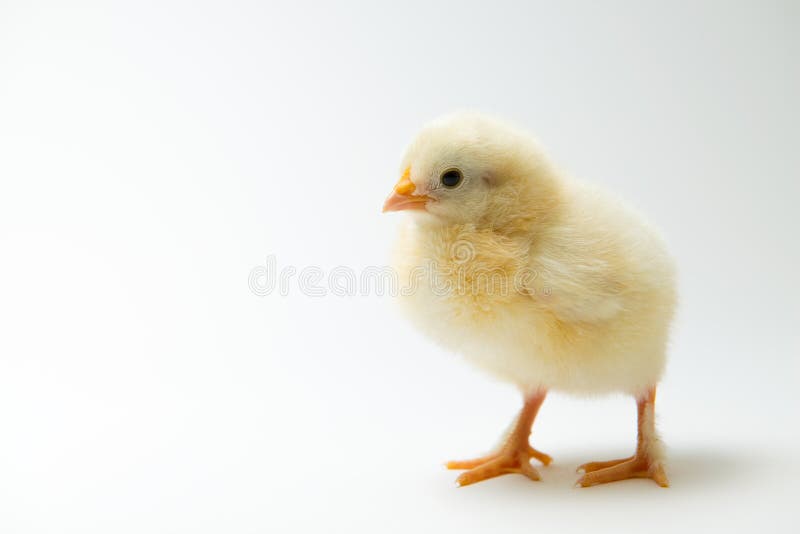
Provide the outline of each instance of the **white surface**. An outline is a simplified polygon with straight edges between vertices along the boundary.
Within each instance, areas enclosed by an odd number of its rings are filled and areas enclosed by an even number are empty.
[[[64,532],[555,532],[796,531],[798,460],[798,238],[798,7],[793,2],[492,4],[289,6],[254,3],[88,5],[77,7],[20,2],[0,6],[0,532]],[[657,403],[661,431],[671,451],[669,490],[642,479],[583,490],[572,488],[578,463],[627,455],[634,448],[635,408],[629,399],[547,399],[534,428],[533,444],[556,458],[537,484],[513,475],[458,490],[440,462],[475,455],[490,448],[519,407],[515,393],[427,343],[398,318],[386,296],[310,297],[293,286],[287,295],[256,296],[248,290],[248,273],[274,254],[280,268],[385,265],[397,217],[378,212],[396,178],[399,155],[418,127],[431,117],[463,106],[498,113],[536,132],[558,162],[574,175],[606,185],[629,199],[662,228],[681,269],[682,302],[668,372]]]

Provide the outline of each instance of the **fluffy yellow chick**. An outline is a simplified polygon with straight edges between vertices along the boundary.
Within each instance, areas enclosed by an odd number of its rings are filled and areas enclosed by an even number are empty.
[[[541,478],[529,459],[535,458],[547,465],[552,459],[529,445],[531,426],[548,390],[587,395],[625,391],[636,399],[638,410],[638,443],[633,457],[583,464],[579,485],[588,486],[635,477],[649,477],[662,486],[668,485],[663,456],[654,422],[655,390],[664,368],[667,339],[676,299],[674,266],[658,234],[637,214],[608,194],[563,176],[547,160],[531,136],[494,119],[476,114],[455,114],[428,124],[411,144],[402,162],[400,179],[384,206],[384,211],[408,210],[411,214],[401,232],[395,262],[402,279],[411,284],[399,297],[412,321],[430,337],[490,373],[519,387],[525,403],[505,442],[496,452],[482,458],[447,463],[449,469],[465,469],[456,482],[463,486],[507,473],[521,473],[534,480]]]

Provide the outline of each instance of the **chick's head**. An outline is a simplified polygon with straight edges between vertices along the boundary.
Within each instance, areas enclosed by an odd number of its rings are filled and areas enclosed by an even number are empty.
[[[497,227],[514,221],[529,220],[537,215],[537,209],[551,205],[557,195],[556,182],[535,142],[530,137],[495,119],[471,113],[462,113],[442,118],[431,123],[422,130],[408,148],[402,161],[400,179],[384,205],[384,211],[412,210],[428,222],[447,224],[470,224]]]

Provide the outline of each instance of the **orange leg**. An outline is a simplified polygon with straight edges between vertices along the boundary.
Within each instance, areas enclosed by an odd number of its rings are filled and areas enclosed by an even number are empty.
[[[663,487],[668,487],[669,483],[664,468],[661,457],[660,446],[655,430],[654,419],[655,387],[652,387],[645,396],[637,400],[638,423],[637,446],[634,456],[622,459],[600,462],[592,462],[581,465],[577,470],[586,472],[577,482],[583,487],[632,478],[650,478]]]
[[[532,457],[547,465],[552,461],[551,457],[531,447],[528,441],[532,425],[538,411],[546,396],[546,391],[539,391],[525,399],[525,403],[513,427],[505,441],[498,451],[483,457],[464,461],[451,461],[446,464],[447,469],[469,469],[458,477],[457,482],[458,486],[464,486],[505,474],[512,473],[522,474],[533,480],[540,480],[539,472],[529,463]]]

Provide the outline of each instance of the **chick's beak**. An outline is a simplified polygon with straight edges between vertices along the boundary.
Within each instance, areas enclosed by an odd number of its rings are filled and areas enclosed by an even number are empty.
[[[392,193],[386,200],[383,207],[383,212],[407,210],[411,209],[418,210],[424,210],[429,197],[427,195],[415,194],[416,186],[410,179],[410,168],[407,168],[398,182],[395,186]]]

